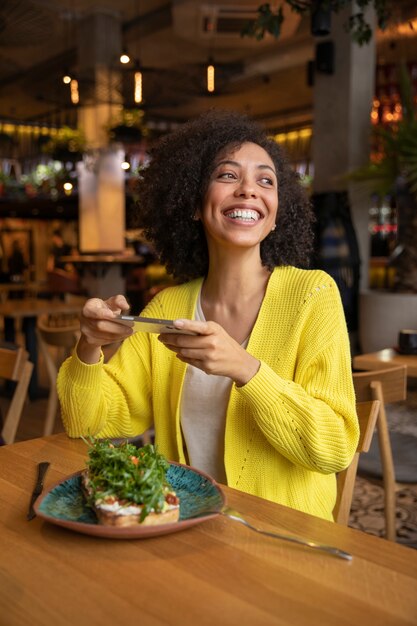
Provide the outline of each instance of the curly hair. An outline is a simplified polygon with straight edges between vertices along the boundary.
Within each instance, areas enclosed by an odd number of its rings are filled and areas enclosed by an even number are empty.
[[[208,270],[208,250],[203,227],[200,221],[193,219],[197,209],[201,207],[218,154],[226,149],[236,150],[244,143],[249,142],[257,144],[267,152],[275,165],[278,181],[278,209],[276,227],[261,243],[261,258],[263,265],[271,269],[280,265],[291,265],[299,267],[308,267],[313,245],[313,214],[310,203],[297,175],[290,166],[282,149],[275,141],[269,138],[262,127],[246,116],[236,112],[211,110],[183,125],[177,130],[161,139],[150,151],[150,164],[145,170],[139,186],[138,225],[144,229],[145,235],[152,244],[168,272],[180,280],[187,280],[206,275]]]

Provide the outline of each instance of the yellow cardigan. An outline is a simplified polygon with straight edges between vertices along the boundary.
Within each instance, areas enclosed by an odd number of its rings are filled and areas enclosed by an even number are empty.
[[[335,473],[348,466],[356,449],[359,433],[351,371],[350,353],[347,330],[339,293],[332,278],[320,270],[302,270],[291,267],[278,267],[271,275],[263,302],[246,349],[261,361],[260,371],[243,387],[232,386],[226,419],[225,444],[225,466],[228,486],[331,520],[336,494]],[[180,424],[180,401],[186,366],[152,334],[139,332],[126,339],[109,363],[83,364],[75,354],[62,365],[58,378],[58,389],[64,424],[69,436],[133,437],[154,425],[158,449],[169,459],[185,463],[184,446]],[[142,315],[166,319],[193,318],[202,278],[186,284],[165,289],[148,304]]]

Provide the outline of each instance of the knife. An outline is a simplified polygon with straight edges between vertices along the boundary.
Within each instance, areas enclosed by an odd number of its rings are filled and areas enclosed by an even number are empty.
[[[35,502],[38,497],[42,492],[43,488],[43,480],[47,470],[50,465],[50,462],[42,462],[38,464],[38,472],[36,482],[31,496],[27,518],[28,522],[36,517],[36,515],[33,506]]]

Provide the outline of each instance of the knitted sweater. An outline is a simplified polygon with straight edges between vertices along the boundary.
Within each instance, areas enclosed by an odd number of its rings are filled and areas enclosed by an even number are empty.
[[[320,270],[302,270],[291,267],[278,267],[271,275],[259,313],[246,349],[262,363],[257,373],[245,386],[232,385],[226,418],[225,441],[225,466],[228,486],[331,520],[336,496],[335,473],[349,465],[356,449],[359,432],[351,370],[349,343],[344,315],[338,290],[332,278]],[[130,437],[140,434],[154,424],[158,450],[171,460],[185,462],[184,447],[180,424],[180,401],[186,366],[152,334],[139,332],[126,339],[109,363],[83,364],[74,353],[61,367],[57,383],[64,424],[69,436]],[[202,279],[196,279],[186,284],[164,289],[146,307],[142,315],[165,319],[193,318]]]

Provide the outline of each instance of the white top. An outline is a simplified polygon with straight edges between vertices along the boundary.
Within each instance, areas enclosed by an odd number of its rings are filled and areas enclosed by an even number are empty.
[[[181,400],[181,426],[187,450],[190,465],[207,473],[220,483],[227,484],[224,463],[224,446],[226,415],[232,382],[230,378],[222,376],[209,375],[194,366],[188,365],[186,371]],[[201,306],[201,299],[199,294],[195,315],[195,319],[199,321],[206,321]],[[246,347],[248,339],[242,345]]]

